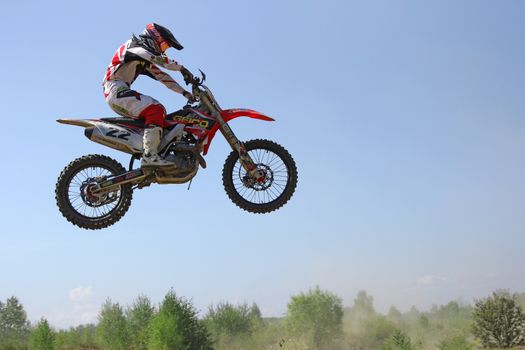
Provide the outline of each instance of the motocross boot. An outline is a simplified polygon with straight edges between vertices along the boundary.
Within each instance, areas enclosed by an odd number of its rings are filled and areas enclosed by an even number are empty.
[[[173,167],[176,165],[173,163],[165,160],[158,155],[158,148],[160,144],[161,140],[162,132],[162,128],[154,126],[144,129],[143,144],[144,152],[142,156],[141,163],[141,168],[164,167]]]

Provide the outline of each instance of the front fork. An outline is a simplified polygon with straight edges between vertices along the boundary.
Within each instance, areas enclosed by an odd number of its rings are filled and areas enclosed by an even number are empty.
[[[239,159],[242,166],[253,179],[258,182],[264,181],[265,172],[258,170],[256,165],[246,150],[244,144],[237,138],[232,130],[228,124],[224,120],[220,112],[220,107],[214,105],[209,101],[207,97],[203,97],[200,101],[206,104],[208,108],[212,113],[219,123],[221,132],[224,136],[229,144],[230,144],[231,148],[239,154]]]

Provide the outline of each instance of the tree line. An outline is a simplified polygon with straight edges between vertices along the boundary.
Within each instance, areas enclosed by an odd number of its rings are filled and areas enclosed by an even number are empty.
[[[364,291],[359,292],[351,307],[343,307],[341,297],[317,287],[311,290],[291,297],[285,318],[263,318],[257,304],[234,304],[223,302],[209,307],[204,317],[200,318],[191,301],[178,295],[172,290],[168,292],[161,303],[155,306],[147,296],[138,296],[131,305],[123,306],[108,299],[102,306],[98,315],[98,323],[78,326],[65,330],[55,330],[44,317],[33,325],[29,322],[23,306],[16,297],[10,297],[4,302],[0,301],[0,350],[75,350],[79,349],[106,350],[157,350],[180,349],[190,350],[235,349],[356,350],[369,349],[392,350],[419,350],[428,349],[451,350],[468,350],[482,348],[515,348],[525,345],[525,316],[522,309],[525,304],[525,294],[511,294],[505,291],[498,291],[487,297],[475,301],[474,305],[464,305],[453,301],[422,313],[414,307],[404,314],[392,306],[386,315],[376,312],[373,303],[373,298]]]

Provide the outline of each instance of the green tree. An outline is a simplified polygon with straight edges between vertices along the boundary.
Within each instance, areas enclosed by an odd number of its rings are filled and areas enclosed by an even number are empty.
[[[29,333],[30,326],[23,306],[16,297],[13,296],[8,298],[5,303],[0,303],[0,345],[7,349],[12,348],[14,349],[22,347],[27,341],[27,337]]]
[[[29,350],[55,350],[55,332],[51,328],[47,320],[43,318],[37,323],[35,328],[31,332],[29,340]]]
[[[155,350],[181,349],[188,350],[209,350],[213,349],[210,335],[203,322],[197,318],[197,313],[192,304],[186,299],[177,297],[173,291],[169,291],[165,297],[158,312],[151,321],[148,330],[148,350]]]
[[[518,293],[520,294],[516,294],[517,301],[518,303],[522,308],[522,309],[525,308],[525,293]]]
[[[22,305],[16,297],[12,296],[6,300],[6,303],[0,306],[0,331],[7,332],[23,333],[29,331],[29,324],[26,313]]]
[[[391,306],[388,312],[387,317],[390,320],[395,322],[399,322],[402,318],[402,314],[401,313],[395,306]]]
[[[258,328],[262,321],[260,311],[256,304],[253,304],[250,308],[246,303],[236,306],[229,303],[220,303],[216,306],[211,305],[205,318],[206,324],[212,333],[217,337],[225,335],[228,336],[235,336],[243,334],[249,334]]]
[[[419,316],[418,320],[419,326],[423,328],[424,329],[428,330],[430,327],[430,321],[428,317],[425,315],[423,314]]]
[[[117,303],[112,303],[112,301],[108,299],[103,305],[98,317],[99,323],[96,330],[96,336],[99,343],[102,347],[113,350],[129,350],[129,336],[127,330],[127,324],[122,307]]]
[[[343,309],[341,299],[335,295],[327,291],[323,291],[317,286],[315,289],[292,297],[288,307],[288,313],[286,319],[286,324],[292,335],[299,336],[305,336],[309,338],[310,345],[317,349],[327,348],[335,340],[342,337],[342,327]]]
[[[376,315],[373,304],[373,297],[367,294],[367,292],[361,289],[354,300],[354,305],[347,309],[344,315],[345,323],[347,324],[351,331],[355,335],[355,330],[362,327],[368,320]],[[357,334],[358,338],[361,336]]]
[[[92,324],[88,324],[84,325],[80,325],[72,330],[77,334],[78,342],[78,347],[86,348],[90,349],[96,347],[96,331],[97,327]]]
[[[360,291],[359,291],[354,301],[354,305],[353,308],[354,312],[365,314],[371,314],[375,313],[375,311],[373,305],[373,297],[368,295],[366,291],[362,290]]]
[[[473,316],[474,323],[472,329],[474,335],[479,338],[485,347],[492,347],[509,348],[521,345],[525,345],[525,316],[522,311],[521,306],[517,303],[515,295],[511,295],[507,292],[494,292],[490,297],[476,301]]]
[[[149,324],[155,313],[155,308],[151,303],[150,299],[143,295],[139,295],[134,301],[131,307],[128,308],[126,313],[129,327],[131,344],[131,349],[139,350],[143,350],[147,349],[147,331]]]
[[[72,327],[67,330],[59,330],[55,335],[55,340],[56,348],[62,350],[75,350],[80,348],[85,349],[92,349],[97,348],[96,331],[97,327],[92,324],[88,324],[84,325],[80,325],[75,328]]]
[[[452,301],[443,306],[440,307],[439,312],[444,318],[452,318],[457,316],[460,312],[460,307],[459,303],[455,301]]]

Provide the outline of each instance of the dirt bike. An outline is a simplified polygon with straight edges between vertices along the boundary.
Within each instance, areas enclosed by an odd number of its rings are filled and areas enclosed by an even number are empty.
[[[188,104],[181,110],[168,114],[158,154],[175,165],[150,169],[133,169],[134,161],[140,159],[143,151],[144,120],[123,117],[92,119],[57,119],[59,123],[84,127],[85,136],[90,140],[131,155],[128,171],[116,160],[104,155],[86,155],[71,162],[59,175],[55,192],[57,205],[63,216],[74,225],[86,229],[102,229],[119,221],[127,211],[131,203],[133,190],[143,188],[152,184],[180,184],[190,182],[196,175],[200,167],[204,169],[206,165],[204,158],[217,131],[221,132],[233,150],[226,159],[222,174],[223,186],[229,198],[239,207],[251,213],[269,213],[283,206],[292,196],[296,188],[298,176],[295,161],[286,149],[274,142],[260,139],[240,143],[227,122],[241,116],[267,121],[275,121],[266,115],[250,109],[221,109],[210,89],[203,84],[207,76],[200,70],[201,77],[185,76],[186,84],[192,85],[192,91],[196,104]]]

